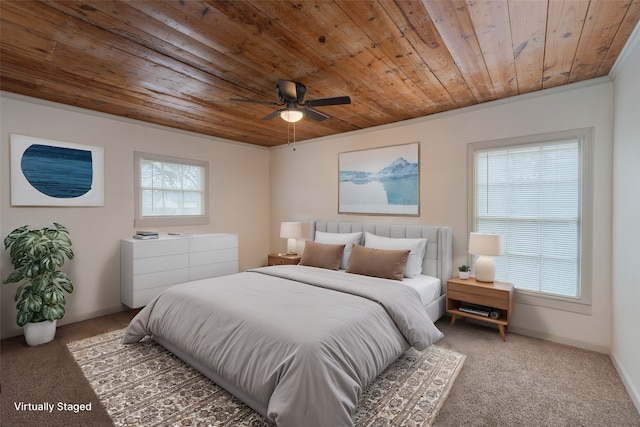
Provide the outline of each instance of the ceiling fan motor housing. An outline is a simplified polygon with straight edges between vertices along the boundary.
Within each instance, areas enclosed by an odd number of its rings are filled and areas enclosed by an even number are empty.
[[[288,105],[294,103],[298,104],[302,104],[306,93],[306,86],[298,82],[279,80],[276,86],[276,91],[281,102]]]

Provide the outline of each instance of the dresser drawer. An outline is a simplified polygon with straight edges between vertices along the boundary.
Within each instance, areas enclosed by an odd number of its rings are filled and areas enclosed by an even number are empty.
[[[162,272],[172,270],[189,268],[189,259],[188,255],[183,253],[183,254],[168,255],[148,258],[141,258],[133,260],[133,274],[136,275],[158,272]]]
[[[150,258],[171,255],[188,253],[189,249],[189,243],[187,240],[173,239],[153,239],[151,240],[142,240],[131,245],[133,257],[134,259],[145,258]]]

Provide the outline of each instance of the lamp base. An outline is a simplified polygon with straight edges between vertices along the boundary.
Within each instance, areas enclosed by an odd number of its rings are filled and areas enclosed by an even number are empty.
[[[492,258],[485,256],[479,256],[474,265],[475,279],[480,282],[494,282],[495,276],[495,264]]]
[[[289,238],[287,241],[287,255],[297,255],[297,240],[293,238]]]

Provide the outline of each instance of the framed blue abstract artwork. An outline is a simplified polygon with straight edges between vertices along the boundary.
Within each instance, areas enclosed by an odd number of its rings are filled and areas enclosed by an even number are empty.
[[[21,135],[11,134],[11,205],[16,206],[104,206],[104,147],[88,146]]]
[[[339,213],[349,213],[387,215],[402,215],[415,216],[419,215],[419,143],[406,144],[358,151],[339,153]]]

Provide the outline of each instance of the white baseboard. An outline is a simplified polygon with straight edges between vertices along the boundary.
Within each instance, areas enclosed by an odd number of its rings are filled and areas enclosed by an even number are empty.
[[[592,343],[569,339],[564,337],[556,336],[552,334],[544,333],[524,328],[516,327],[509,325],[508,330],[512,332],[557,343],[571,346],[591,351],[602,353],[609,355],[610,353],[610,348],[608,347]]]
[[[68,314],[62,319],[57,322],[57,326],[61,326],[73,323],[120,312],[126,310],[126,307],[122,305],[116,306],[87,313],[77,314]],[[3,339],[21,335],[23,334],[23,328],[17,326],[17,323],[14,328],[4,331],[0,339]]]
[[[632,400],[635,406],[640,414],[640,393],[631,380],[623,365],[619,361],[618,357],[616,356],[615,352],[611,352],[610,357],[614,366],[620,377]]]

